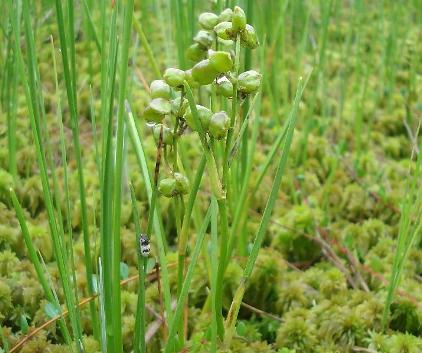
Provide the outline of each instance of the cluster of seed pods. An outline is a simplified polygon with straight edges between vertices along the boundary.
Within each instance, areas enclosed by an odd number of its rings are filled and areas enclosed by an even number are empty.
[[[171,146],[177,143],[177,138],[188,128],[193,131],[198,130],[186,97],[184,89],[186,83],[193,89],[210,85],[214,93],[224,99],[232,99],[234,95],[243,98],[256,92],[261,84],[262,77],[258,72],[251,70],[238,74],[235,65],[235,55],[232,49],[236,42],[249,49],[255,49],[259,43],[254,27],[246,23],[246,17],[244,12],[241,8],[236,6],[234,10],[226,9],[218,15],[210,12],[200,14],[198,21],[201,28],[193,38],[194,43],[187,49],[186,56],[193,64],[192,68],[185,70],[174,68],[167,68],[164,73],[163,79],[151,81],[150,90],[151,100],[145,109],[143,116],[148,123],[153,125],[153,132],[156,139],[160,138],[162,144]],[[197,104],[197,110],[202,129],[210,139],[222,140],[226,137],[230,124],[230,118],[226,111],[213,112],[210,108]],[[171,176],[160,180],[158,187],[160,194],[167,197],[173,197],[188,193],[189,187],[188,179],[178,171],[172,171]]]

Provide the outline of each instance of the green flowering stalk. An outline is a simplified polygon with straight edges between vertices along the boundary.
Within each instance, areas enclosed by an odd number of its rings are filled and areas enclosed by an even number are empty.
[[[238,116],[239,106],[247,96],[255,94],[260,88],[262,76],[253,69],[239,74],[241,47],[253,49],[260,45],[254,27],[247,23],[244,11],[239,6],[233,9],[226,9],[218,15],[210,12],[201,13],[198,19],[200,29],[194,36],[193,43],[186,51],[186,56],[193,64],[190,69],[169,68],[164,71],[163,80],[154,80],[150,86],[151,100],[144,110],[144,118],[152,127],[153,133],[159,147],[163,146],[164,150],[172,149],[171,155],[164,153],[164,159],[171,158],[165,165],[172,166],[167,176],[159,180],[156,173],[158,194],[175,200],[176,217],[178,240],[178,291],[179,301],[184,300],[180,295],[183,286],[190,220],[195,199],[205,165],[207,165],[211,191],[217,202],[219,223],[220,245],[216,279],[212,289],[215,295],[215,306],[212,311],[218,327],[218,334],[222,340],[224,333],[222,310],[222,283],[227,262],[230,216],[228,202],[231,197],[227,187],[231,183],[229,157],[233,147],[233,136],[238,126]],[[204,156],[192,186],[187,178],[180,172],[177,164],[178,146],[181,136],[190,131],[198,133]],[[198,104],[194,88],[204,92],[204,86],[210,86],[212,92],[210,105]],[[179,344],[183,341],[184,328],[181,322],[170,323],[174,330],[177,326]],[[175,346],[175,337],[169,337],[165,352],[171,352]],[[183,196],[189,194],[187,207],[183,207]],[[222,144],[221,153],[216,152],[214,144]],[[226,111],[221,108],[229,106],[231,110]]]

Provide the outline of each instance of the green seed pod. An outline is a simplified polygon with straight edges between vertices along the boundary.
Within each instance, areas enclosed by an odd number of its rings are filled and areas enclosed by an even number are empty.
[[[230,22],[221,22],[214,27],[214,30],[218,37],[224,40],[231,40],[235,38],[235,34],[232,28],[232,23]]]
[[[171,110],[171,103],[167,100],[163,98],[155,98],[150,102],[149,106],[157,113],[161,115],[163,115],[170,114]]]
[[[203,48],[200,44],[196,43],[195,43],[186,49],[186,57],[190,60],[196,63],[197,62],[205,58],[206,56],[206,49]]]
[[[262,75],[257,72],[253,70],[249,70],[240,74],[238,78],[238,87],[239,91],[245,94],[249,94],[254,92],[257,91],[261,84],[262,76]]]
[[[145,109],[143,115],[144,119],[148,122],[152,122],[159,123],[164,119],[165,115],[158,113],[153,109],[152,109],[150,105],[148,105]]]
[[[204,130],[207,130],[210,122],[211,117],[213,114],[211,110],[201,105],[196,105],[196,106],[198,113],[199,119]],[[190,107],[187,110],[184,118],[191,130],[196,131],[196,125],[193,119],[192,113]]]
[[[199,83],[196,81],[194,79],[192,75],[192,69],[190,69],[185,71],[185,79],[191,88],[195,88],[199,87]]]
[[[198,21],[201,27],[207,30],[212,30],[214,27],[218,22],[219,18],[216,14],[208,12],[204,12],[199,15]]]
[[[212,51],[209,55],[209,60],[214,69],[220,73],[224,73],[230,70],[233,66],[233,62],[231,56],[228,52],[222,51]]]
[[[256,33],[254,27],[248,24],[246,24],[245,30],[241,32],[240,39],[241,37],[241,44],[246,47],[250,49],[254,49],[258,47],[259,45],[259,41]]]
[[[184,195],[188,193],[189,191],[189,181],[187,178],[187,177],[180,173],[176,172],[174,174],[174,178],[176,182],[175,188],[177,193],[177,194]]]
[[[151,98],[159,98],[170,99],[171,97],[171,89],[170,87],[165,81],[161,80],[155,80],[151,82],[150,89]]]
[[[230,48],[232,47],[234,43],[233,40],[225,40],[220,38],[216,38],[218,39],[218,42],[222,47],[226,47]]]
[[[189,105],[187,99],[183,98],[183,102],[181,104],[181,97],[178,97],[171,101],[171,109],[173,115],[180,117],[184,116]]]
[[[240,7],[236,6],[234,9],[233,15],[232,18],[232,25],[233,29],[235,32],[239,32],[244,30],[246,26],[246,16],[244,12]]]
[[[166,178],[159,181],[158,190],[160,194],[166,197],[170,198],[176,195],[177,194],[176,187],[176,180],[173,178]]]
[[[215,39],[215,35],[213,31],[199,30],[193,39],[194,41],[204,48],[210,48],[212,45]]]
[[[225,137],[230,125],[230,119],[227,114],[226,112],[222,111],[216,113],[212,115],[209,125],[209,134],[215,138],[215,139],[219,140]]]
[[[183,85],[183,80],[184,82],[185,76],[184,71],[176,68],[167,68],[163,76],[164,80],[173,88],[177,88]]]
[[[219,74],[211,64],[209,60],[210,59],[205,59],[196,64],[192,69],[192,75],[193,79],[199,83],[201,85],[207,85],[212,83],[217,76]]]
[[[173,131],[168,127],[164,126],[161,124],[155,124],[153,128],[153,135],[157,142],[159,140],[161,129],[162,126],[163,128],[163,138],[162,140],[165,145],[171,145],[173,142],[174,137],[173,135]]]
[[[218,18],[218,22],[220,23],[223,22],[230,22],[232,19],[233,13],[232,9],[228,8],[227,8],[221,12]]]
[[[231,98],[233,95],[233,86],[231,82],[225,77],[216,81],[216,91],[217,95],[221,95],[227,98]]]

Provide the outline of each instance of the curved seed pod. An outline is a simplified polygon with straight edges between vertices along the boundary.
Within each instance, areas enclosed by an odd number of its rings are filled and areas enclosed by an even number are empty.
[[[198,21],[201,27],[207,30],[212,30],[214,27],[218,22],[219,18],[216,14],[208,12],[204,12],[199,15]]]
[[[249,94],[254,92],[257,91],[261,84],[262,77],[263,76],[254,70],[250,70],[240,74],[238,78],[238,87],[239,91],[245,94]]]
[[[232,19],[233,13],[232,9],[228,8],[226,8],[226,9],[222,11],[218,17],[218,22],[230,22]]]
[[[235,37],[235,32],[233,31],[232,24],[231,22],[221,22],[214,27],[214,30],[217,36],[222,39],[225,40],[233,40]]]
[[[256,33],[254,27],[248,24],[246,24],[245,30],[242,31],[240,35],[242,45],[250,49],[254,49],[258,47],[259,45],[259,41]]]
[[[167,68],[163,76],[164,79],[171,87],[176,88],[183,86],[183,82],[185,78],[185,74],[184,71],[176,68]]]
[[[150,89],[151,98],[159,98],[170,99],[171,97],[171,89],[169,85],[163,80],[155,80],[151,82]]]
[[[220,73],[224,73],[232,69],[233,65],[233,62],[230,53],[223,51],[212,51],[209,55],[209,60],[214,69]]]
[[[231,98],[233,95],[233,84],[225,77],[224,77],[216,81],[216,93],[219,95],[221,95],[227,98]]]
[[[163,98],[154,98],[150,103],[149,105],[151,108],[152,109],[159,114],[163,115],[170,114],[171,110],[171,103],[167,100]]]
[[[238,6],[237,5],[234,9],[233,15],[232,18],[232,25],[233,29],[235,32],[239,32],[244,30],[246,26],[246,16],[243,10]]]
[[[187,109],[189,105],[187,99],[185,98],[183,98],[182,104],[181,101],[181,97],[178,97],[171,101],[171,108],[172,114],[173,114],[178,117],[182,117],[186,112]]]
[[[185,71],[185,79],[188,83],[191,88],[195,88],[199,87],[199,83],[196,81],[195,80],[192,75],[192,69],[190,69]]]
[[[213,114],[211,110],[201,105],[196,105],[196,106],[198,113],[199,119],[204,130],[207,130],[208,128],[211,117]],[[196,131],[196,126],[194,122],[191,110],[188,108],[184,117],[186,122],[190,128],[191,130]]]
[[[227,114],[226,112],[222,111],[214,114],[211,118],[209,125],[209,134],[213,137],[218,140],[223,138],[225,137],[230,125],[230,119]]]
[[[187,177],[180,173],[176,172],[175,174],[174,172],[174,178],[176,182],[175,191],[176,189],[177,194],[182,195],[184,195],[188,193],[189,191],[189,181],[187,178]]]
[[[233,40],[230,39],[228,40],[223,39],[218,37],[217,39],[219,44],[221,44],[222,47],[227,47],[231,48],[232,47],[234,43]]]
[[[152,122],[159,123],[164,119],[165,115],[157,112],[154,109],[153,110],[149,104],[145,109],[143,115],[144,119],[148,122]]]
[[[162,138],[163,143],[167,145],[171,145],[172,144],[174,139],[173,132],[169,127],[164,126],[161,124],[155,124],[153,128],[153,135],[156,140],[158,140],[160,135],[161,129],[162,126],[163,128],[163,140]]]
[[[199,83],[201,85],[207,85],[213,82],[216,77],[217,77],[218,73],[218,71],[214,69],[209,60],[210,59],[205,59],[196,64],[192,69],[192,75],[193,79]]]
[[[187,49],[185,54],[188,59],[194,62],[197,62],[205,58],[206,56],[206,49],[204,49],[204,47],[197,43],[195,43],[190,46]]]
[[[211,31],[201,30],[197,32],[197,33],[193,39],[193,40],[204,48],[208,48],[211,47],[215,39],[215,33]]]
[[[166,197],[170,198],[176,195],[177,194],[176,187],[176,180],[173,178],[166,178],[159,181],[158,190],[160,194]]]

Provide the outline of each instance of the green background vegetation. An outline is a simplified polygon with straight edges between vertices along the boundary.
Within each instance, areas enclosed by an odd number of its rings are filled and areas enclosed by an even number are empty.
[[[49,324],[19,348],[19,352],[141,352],[224,352],[332,353],[337,352],[422,353],[422,265],[419,133],[422,110],[422,1],[307,0],[211,1],[178,0],[122,1],[23,1],[1,0],[0,65],[0,349],[7,353],[31,331],[63,313],[64,317]],[[157,147],[156,139],[141,116],[149,100],[149,82],[159,78],[167,67],[191,68],[193,64],[184,55],[199,27],[197,19],[201,11],[220,13],[224,8],[240,5],[257,32],[261,45],[255,51],[241,49],[239,72],[254,68],[264,76],[259,94],[239,106],[239,117],[246,117],[250,108],[248,129],[241,138],[228,180],[229,197],[225,214],[213,196],[208,168],[200,181],[187,232],[186,276],[180,277],[180,241],[182,214],[191,195],[175,200],[157,196],[153,181]],[[178,141],[179,167],[194,186],[197,171],[205,168],[200,137],[188,129]],[[232,300],[243,284],[245,291],[232,341],[215,326],[227,316]],[[233,251],[228,257],[224,276],[217,273],[222,242],[221,216],[226,214]],[[151,258],[140,258],[136,239],[141,231],[151,235]],[[262,227],[268,198],[275,204],[267,227]],[[208,103],[212,92],[194,90],[195,99]],[[169,149],[160,169],[164,177],[172,168],[164,161],[173,158]],[[253,257],[258,254],[249,281],[242,281]],[[256,236],[263,235],[259,253],[252,247]],[[225,145],[215,145],[215,155],[220,156]],[[236,141],[241,125],[238,121],[233,137]],[[168,333],[184,332],[168,340]],[[146,349],[140,337],[146,332]],[[222,313],[217,311],[220,292]],[[212,101],[222,109],[224,101]],[[182,317],[172,320],[174,312]]]

